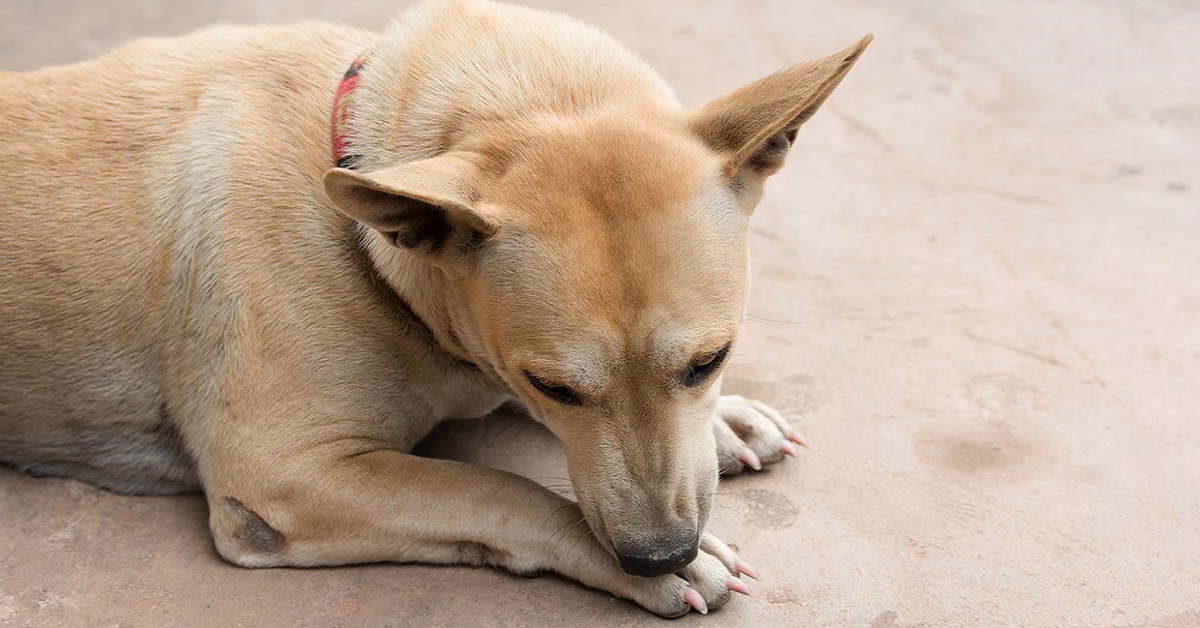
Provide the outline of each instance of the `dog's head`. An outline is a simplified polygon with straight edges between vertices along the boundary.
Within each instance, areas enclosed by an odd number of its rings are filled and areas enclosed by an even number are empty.
[[[718,478],[710,416],[719,393],[719,380],[743,319],[748,287],[747,221],[761,194],[763,180],[781,166],[799,128],[820,106],[869,43],[869,37],[841,53],[779,72],[693,111],[625,110],[578,119],[548,119],[536,125],[496,126],[470,144],[432,158],[365,173],[336,169],[326,175],[327,194],[344,212],[444,274],[452,288],[441,295],[455,341],[470,359],[503,381],[564,443],[576,492],[589,524],[630,574],[653,575],[674,572],[695,558]]]

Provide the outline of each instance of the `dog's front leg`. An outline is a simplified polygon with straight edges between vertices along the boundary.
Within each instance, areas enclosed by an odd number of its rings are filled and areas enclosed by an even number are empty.
[[[801,434],[790,426],[779,412],[762,402],[735,395],[720,396],[711,419],[712,427],[716,441],[720,474],[728,475],[741,473],[747,469],[761,470],[762,465],[781,461],[785,455],[795,456],[798,452],[794,444],[807,446],[807,442]]]
[[[693,607],[719,606],[728,598],[730,589],[744,590],[731,576],[737,573],[737,557],[721,542],[705,535],[699,558],[677,575],[648,578],[627,575],[591,533],[577,505],[520,476],[450,461],[422,458],[386,449],[328,460],[293,463],[269,473],[239,473],[244,480],[208,488],[211,528],[220,554],[231,562],[248,567],[329,565],[382,561],[490,565],[527,575],[549,570],[636,602],[656,614],[671,617],[687,613]],[[291,477],[286,483],[266,478]]]

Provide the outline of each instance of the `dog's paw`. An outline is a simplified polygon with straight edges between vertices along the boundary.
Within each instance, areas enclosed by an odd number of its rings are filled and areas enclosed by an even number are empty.
[[[670,618],[682,616],[694,610],[703,614],[721,607],[729,601],[734,591],[748,596],[749,590],[740,577],[744,574],[757,579],[755,571],[737,557],[734,551],[718,539],[705,533],[701,539],[699,552],[696,559],[676,574],[651,578],[632,578],[639,581],[631,598],[648,610],[660,616]]]
[[[807,446],[807,440],[789,425],[779,412],[761,402],[736,395],[720,396],[711,420],[716,442],[720,474],[727,475],[742,473],[748,469],[761,470],[763,465],[781,461],[785,455],[795,456],[797,452],[796,445]]]

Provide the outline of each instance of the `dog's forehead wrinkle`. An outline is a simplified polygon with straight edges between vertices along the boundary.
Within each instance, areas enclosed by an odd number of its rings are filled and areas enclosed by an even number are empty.
[[[605,351],[597,344],[587,342],[587,338],[570,338],[551,343],[549,350],[530,359],[531,365],[562,380],[556,383],[566,384],[585,392],[594,392],[604,389],[607,381],[608,362]]]

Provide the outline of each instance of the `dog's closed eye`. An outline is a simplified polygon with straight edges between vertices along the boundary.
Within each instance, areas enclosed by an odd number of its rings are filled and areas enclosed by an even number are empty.
[[[582,405],[582,399],[570,388],[566,386],[548,382],[526,371],[523,373],[532,386],[545,396],[559,403],[575,406]]]
[[[732,343],[727,343],[715,352],[696,358],[683,375],[683,384],[688,387],[696,387],[708,380],[719,368],[726,358]]]

